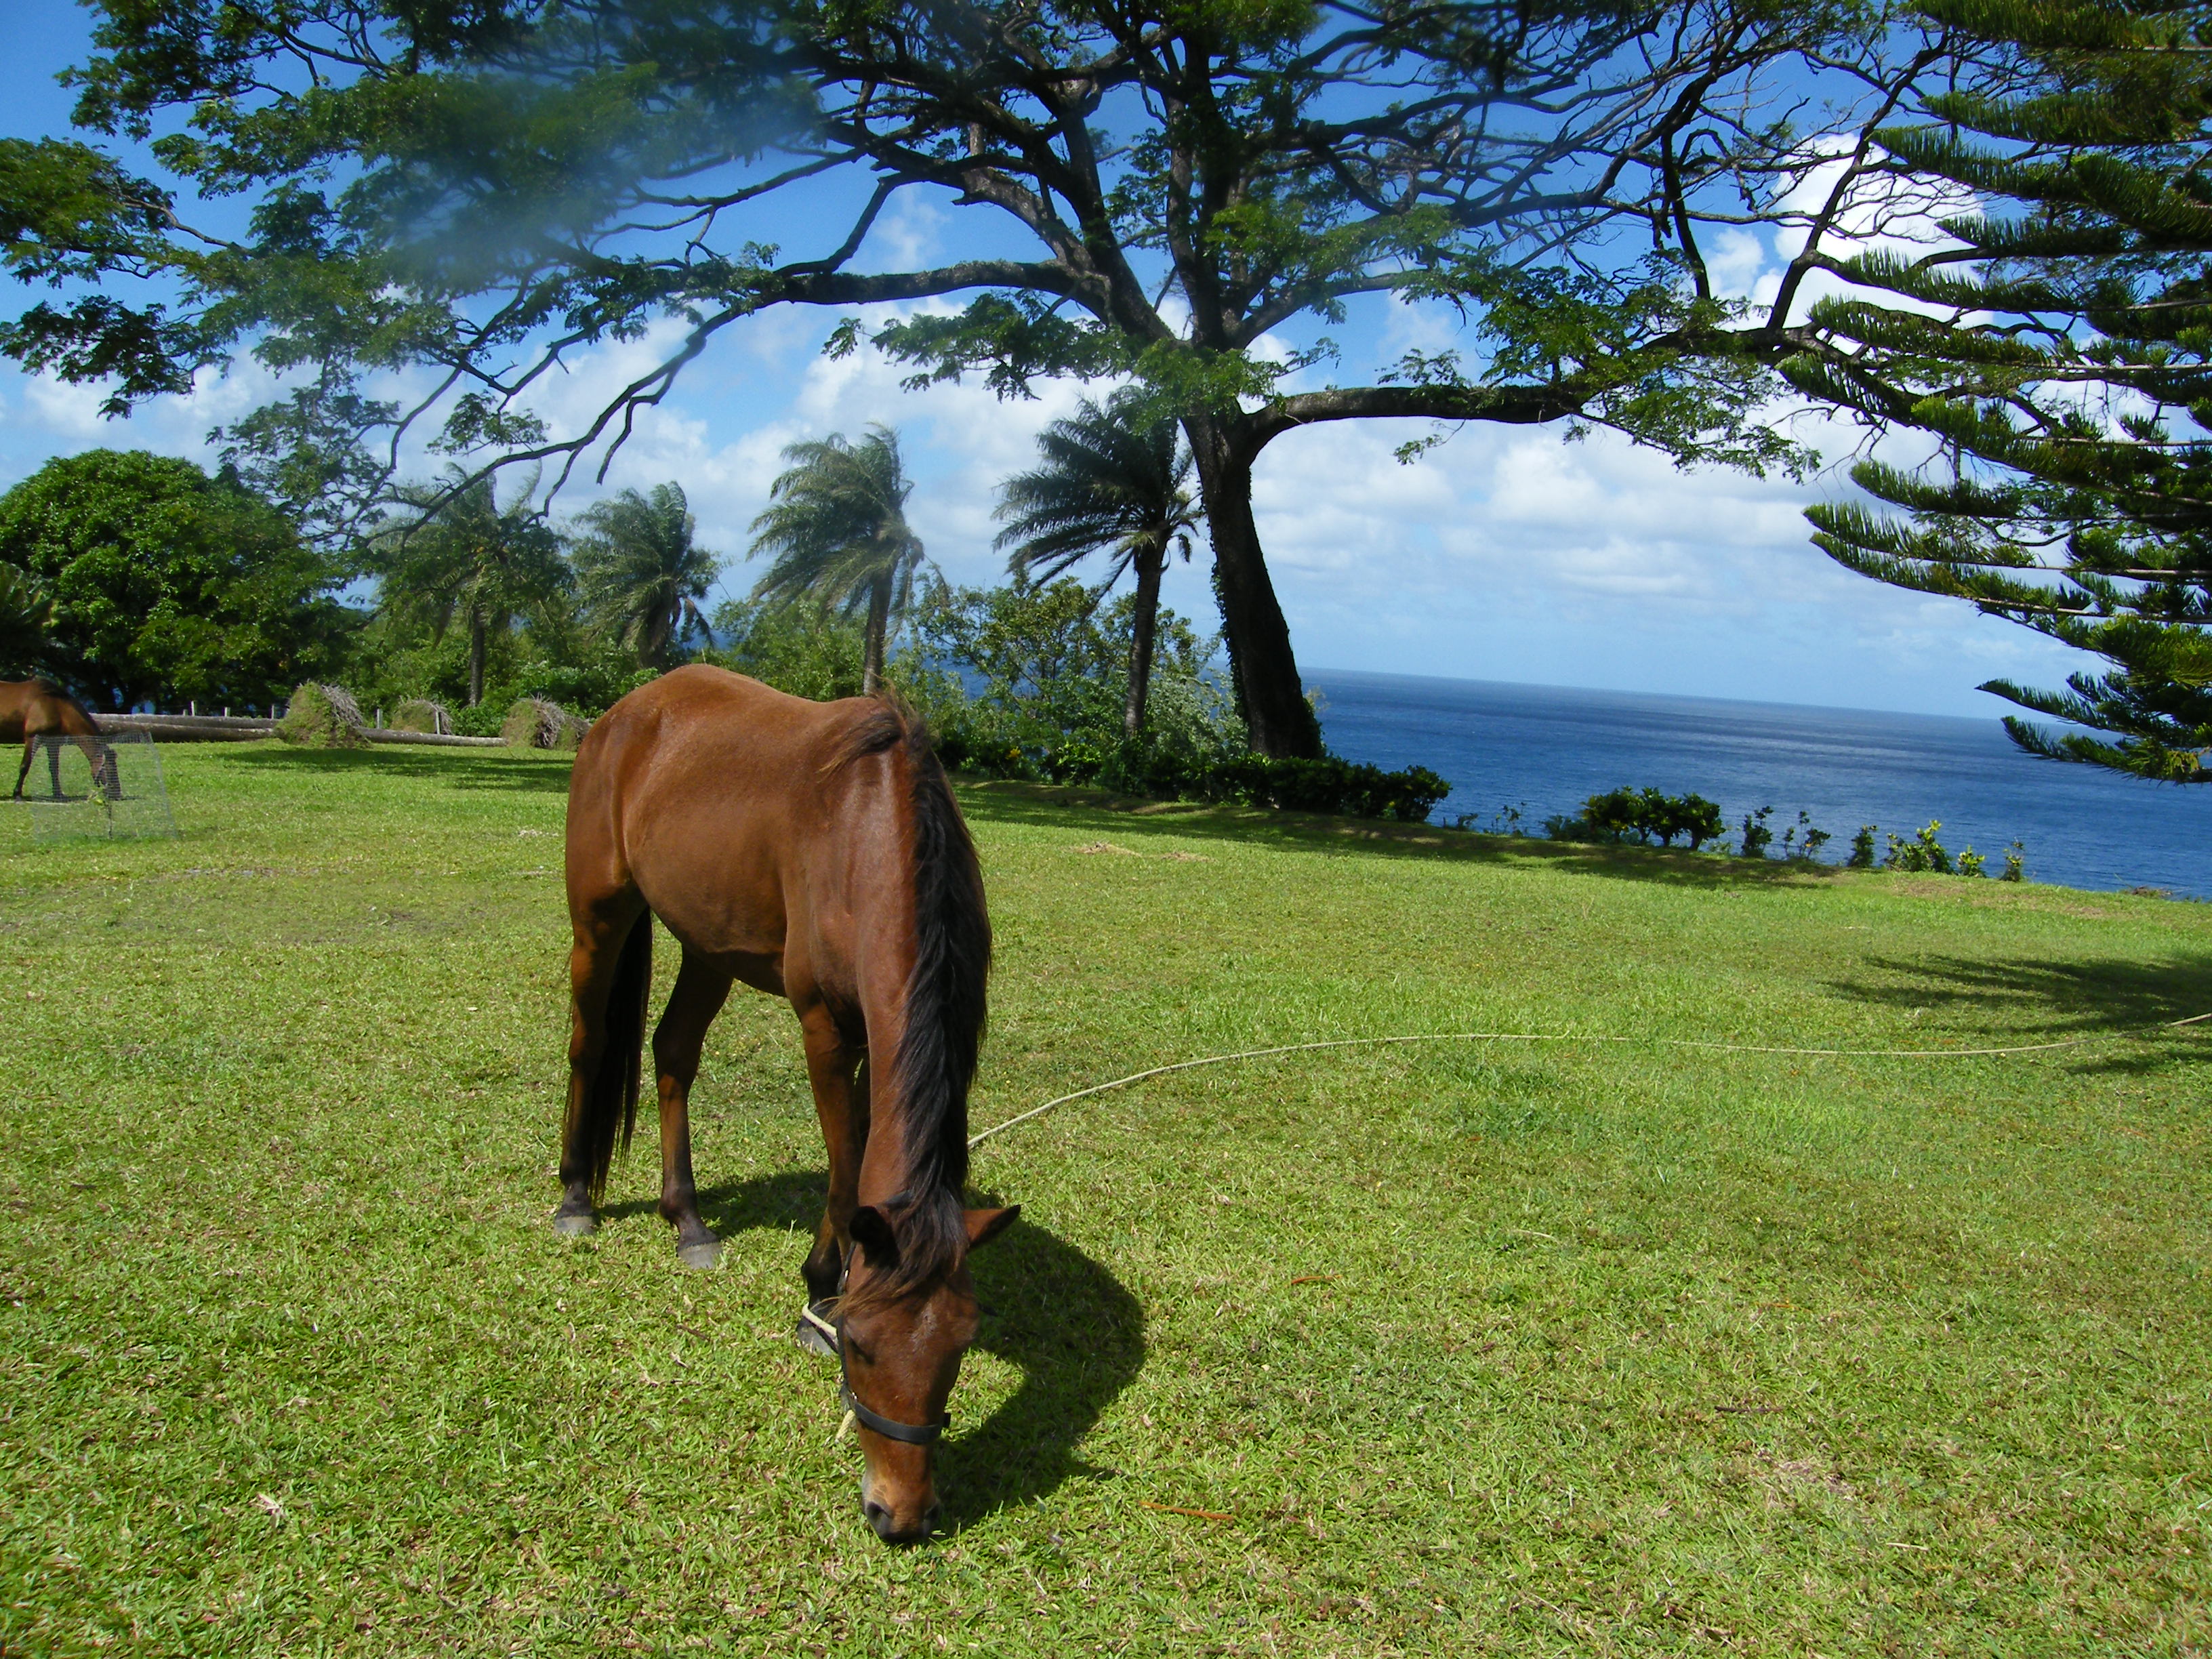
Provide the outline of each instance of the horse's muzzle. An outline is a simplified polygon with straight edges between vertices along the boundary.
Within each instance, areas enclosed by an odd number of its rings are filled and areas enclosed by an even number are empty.
[[[912,1544],[926,1539],[935,1528],[942,1510],[941,1504],[934,1500],[915,1517],[903,1522],[890,1507],[869,1498],[863,1504],[865,1516],[880,1540],[888,1544]]]

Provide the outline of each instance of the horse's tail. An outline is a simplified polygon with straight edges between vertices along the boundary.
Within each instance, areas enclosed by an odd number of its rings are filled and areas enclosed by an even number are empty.
[[[626,1151],[632,1135],[641,1084],[641,1060],[652,976],[653,914],[647,909],[641,913],[623,945],[604,1020],[605,1040],[599,1065],[580,1102],[583,1147],[589,1158],[590,1194],[595,1204],[602,1196],[618,1139]]]

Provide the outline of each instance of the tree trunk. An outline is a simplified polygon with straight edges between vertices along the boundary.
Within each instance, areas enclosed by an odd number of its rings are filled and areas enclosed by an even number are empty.
[[[1150,684],[1154,655],[1157,613],[1163,573],[1166,558],[1164,541],[1159,548],[1141,550],[1134,560],[1137,577],[1125,719],[1125,734],[1133,739],[1139,735],[1146,722]]]
[[[1215,562],[1216,583],[1239,702],[1255,750],[1271,757],[1317,757],[1322,752],[1319,724],[1305,697],[1286,624],[1265,563],[1251,508],[1251,474],[1255,452],[1240,417],[1188,416],[1184,422],[1196,462]]]
[[[873,696],[880,694],[884,672],[890,603],[891,596],[891,577],[888,572],[871,586],[865,635],[863,696]]]
[[[477,706],[483,699],[486,651],[486,629],[485,620],[481,611],[471,611],[470,621],[469,707]]]

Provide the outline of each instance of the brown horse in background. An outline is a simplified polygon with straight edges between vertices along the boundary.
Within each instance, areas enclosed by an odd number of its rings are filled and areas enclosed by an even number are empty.
[[[0,744],[21,740],[25,747],[11,799],[20,799],[40,737],[66,738],[76,740],[90,763],[94,784],[112,799],[118,793],[117,772],[112,748],[101,739],[95,720],[75,697],[47,680],[35,678],[23,682],[0,682]],[[60,796],[58,750],[49,749],[53,794]]]
[[[799,1334],[818,1351],[836,1353],[865,1456],[863,1510],[886,1542],[923,1537],[938,1515],[930,1459],[960,1364],[979,1327],[968,1253],[1003,1230],[1017,1211],[964,1209],[967,1099],[984,1023],[990,935],[977,858],[945,775],[920,725],[894,704],[872,698],[817,704],[714,667],[694,665],[634,690],[595,724],[578,750],[569,792],[565,876],[573,928],[571,1075],[560,1172],[565,1192],[554,1224],[563,1233],[591,1232],[618,1132],[626,1145],[635,1111],[656,915],[682,946],[680,970],[653,1040],[661,1125],[661,1215],[675,1225],[681,1261],[711,1267],[719,1245],[699,1216],[690,1156],[687,1103],[707,1030],[736,981],[787,1000],[798,1018],[829,1165],[829,1201],[802,1272],[811,1299]]]

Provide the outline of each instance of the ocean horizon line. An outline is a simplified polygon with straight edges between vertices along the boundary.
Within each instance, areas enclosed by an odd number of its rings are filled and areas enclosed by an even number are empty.
[[[1383,681],[1423,683],[1442,686],[1491,688],[1515,691],[1556,691],[1602,696],[1790,711],[1806,710],[1849,715],[1951,722],[1981,726],[1998,724],[2001,710],[1984,715],[1941,714],[1924,711],[1808,702],[1782,698],[1723,697],[1704,693],[1647,690],[1541,681],[1506,680],[1477,677],[1316,665],[1301,667],[1301,676],[1313,690],[1313,682],[1322,677],[1341,677]],[[2050,723],[2063,726],[2066,723],[2052,720]]]

